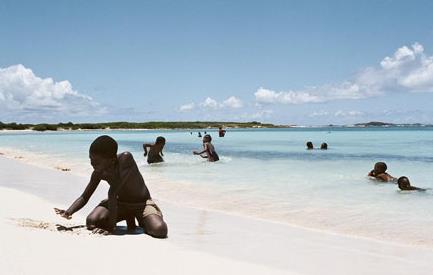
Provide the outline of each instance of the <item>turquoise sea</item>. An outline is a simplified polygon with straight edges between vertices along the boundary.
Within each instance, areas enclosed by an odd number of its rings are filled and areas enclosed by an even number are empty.
[[[222,160],[215,163],[209,163],[197,156],[192,155],[192,151],[202,149],[201,139],[197,137],[197,130],[178,131],[174,130],[74,131],[36,133],[32,132],[0,132],[0,152],[12,151],[34,164],[52,167],[56,165],[72,169],[70,173],[90,174],[91,168],[88,158],[88,148],[93,139],[102,134],[108,134],[119,142],[119,150],[132,152],[154,197],[171,201],[179,204],[228,212],[238,215],[245,215],[309,228],[378,239],[433,247],[433,191],[421,192],[401,192],[393,183],[379,183],[368,179],[366,175],[378,160],[388,163],[388,172],[395,177],[408,176],[414,186],[433,188],[433,128],[331,128],[316,128],[262,129],[229,129],[225,138],[218,138],[215,130],[206,131],[213,136],[213,143]],[[143,156],[142,142],[153,142],[161,134],[167,141],[164,153],[166,163],[148,166]],[[315,150],[305,151],[305,141],[312,141],[316,147],[326,141],[330,147],[327,151]]]

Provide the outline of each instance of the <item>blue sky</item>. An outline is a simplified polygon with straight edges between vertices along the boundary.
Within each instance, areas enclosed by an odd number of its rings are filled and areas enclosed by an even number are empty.
[[[0,6],[0,121],[36,122],[91,121],[205,120],[248,121],[254,120],[285,124],[343,124],[376,120],[394,122],[412,122],[433,123],[433,15],[433,2],[429,1],[109,1],[8,1],[2,0]]]

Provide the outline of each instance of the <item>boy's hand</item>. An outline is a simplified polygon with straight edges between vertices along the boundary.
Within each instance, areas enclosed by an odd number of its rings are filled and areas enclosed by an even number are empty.
[[[92,230],[92,234],[103,235],[110,235],[110,232],[106,230],[100,228],[96,228]]]
[[[56,208],[54,208],[55,213],[61,216],[62,217],[67,219],[71,219],[72,217],[72,215],[71,215],[64,210]]]

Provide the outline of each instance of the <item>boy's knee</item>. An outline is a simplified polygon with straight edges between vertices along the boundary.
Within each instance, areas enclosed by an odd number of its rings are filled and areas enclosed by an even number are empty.
[[[88,217],[87,215],[86,221],[86,225],[87,229],[92,230],[96,228],[97,227],[96,224],[97,222],[95,218],[89,215]]]
[[[166,238],[167,236],[168,231],[167,224],[163,221],[161,222],[152,224],[152,226],[148,226],[146,229],[146,233],[151,236],[157,238]]]

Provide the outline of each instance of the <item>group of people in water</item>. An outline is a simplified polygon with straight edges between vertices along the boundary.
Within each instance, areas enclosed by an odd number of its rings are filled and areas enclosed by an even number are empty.
[[[307,151],[308,150],[313,150],[314,148],[314,146],[312,142],[310,141],[309,140],[306,144]],[[323,142],[320,147],[321,150],[327,150],[328,148],[328,144],[325,142]]]
[[[91,175],[89,182],[84,191],[71,205],[67,210],[54,208],[55,213],[66,219],[71,219],[73,214],[85,206],[102,180],[106,181],[109,185],[108,198],[100,202],[92,212],[86,217],[86,228],[97,234],[109,234],[115,231],[117,222],[125,220],[127,225],[127,230],[133,231],[137,228],[136,220],[145,233],[156,238],[167,238],[168,228],[160,209],[153,200],[135,161],[130,151],[117,154],[118,144],[111,136],[103,135],[95,139],[90,146],[89,151],[90,162],[94,170]],[[143,143],[144,154],[149,164],[163,162],[163,151],[166,141],[164,137],[159,136],[154,143]],[[203,149],[199,151],[193,151],[193,155],[198,155],[212,162],[218,161],[219,157],[213,145],[211,136],[207,133],[203,138]]]
[[[163,162],[163,153],[162,151],[165,145],[166,139],[160,135],[153,144],[149,143],[143,143],[144,157],[148,156],[147,157],[147,161],[149,164]],[[193,151],[193,155],[198,155],[206,159],[211,162],[219,161],[219,157],[217,153],[213,144],[211,143],[212,139],[211,135],[205,134],[203,137],[203,150],[199,151]]]
[[[131,153],[126,151],[117,155],[118,144],[111,136],[103,135],[95,139],[90,146],[89,151],[90,162],[94,170],[84,191],[71,205],[67,210],[54,208],[55,213],[66,219],[71,219],[72,215],[84,207],[102,180],[109,184],[108,198],[100,202],[86,218],[86,225],[88,229],[98,234],[109,234],[115,231],[117,222],[125,220],[127,225],[127,230],[133,230],[137,229],[136,220],[145,233],[156,238],[166,238],[168,233],[168,227],[163,218],[161,210],[153,200],[135,161]],[[377,162],[367,176],[379,181],[396,183],[401,190],[415,191],[424,191],[427,189],[412,186],[408,178],[404,176],[396,178],[387,173],[387,165],[383,162]],[[149,164],[163,162],[163,151],[166,141],[164,137],[159,136],[154,143],[143,143],[144,154]],[[207,133],[203,138],[203,150],[191,152],[212,162],[218,161],[219,157],[212,142],[212,137]],[[307,142],[307,149],[314,149],[312,142]],[[322,142],[321,149],[326,150],[328,146]]]
[[[219,137],[224,137],[226,133],[226,130],[221,127],[219,127],[218,132]],[[202,135],[200,131],[199,131],[197,136],[200,138],[202,137]],[[207,133],[205,130],[204,132],[205,136]],[[191,136],[193,133],[194,132],[190,132]]]
[[[374,169],[372,170],[368,173],[368,177],[383,182],[389,182],[397,184],[400,190],[407,191],[425,191],[428,189],[416,187],[411,185],[409,178],[405,176],[402,176],[398,178],[392,176],[388,173],[386,172],[387,168],[387,166],[385,162],[378,162],[374,164]]]
[[[389,182],[397,184],[400,190],[407,191],[425,191],[428,189],[416,187],[411,185],[409,178],[405,176],[403,176],[396,178],[392,176],[386,172],[387,168],[386,163],[382,162],[378,162],[374,165],[374,169],[368,173],[368,177],[383,182]],[[315,145],[309,140],[306,144],[306,150],[313,150]],[[325,142],[323,142],[320,147],[321,150],[327,150],[329,145]]]

